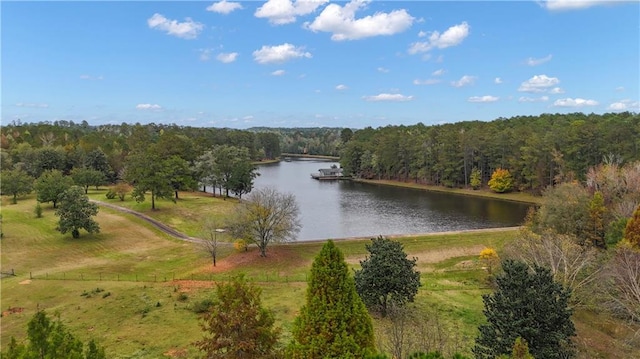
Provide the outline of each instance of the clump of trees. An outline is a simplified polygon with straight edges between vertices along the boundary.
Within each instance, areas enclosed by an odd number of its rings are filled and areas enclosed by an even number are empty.
[[[293,340],[288,349],[289,358],[362,358],[375,353],[374,335],[372,321],[362,300],[357,294],[354,281],[350,274],[342,253],[332,241],[328,241],[314,260],[312,266],[306,294],[306,301],[294,323],[292,331]]]
[[[381,236],[371,239],[371,243],[365,246],[370,255],[365,260],[360,261],[361,269],[356,271],[354,276],[357,292],[370,310],[386,316],[391,307],[402,307],[408,302],[413,302],[420,285],[420,272],[415,269],[417,258],[408,259],[401,243]]]
[[[13,336],[7,346],[7,351],[1,355],[3,358],[14,359],[48,358],[55,359],[106,359],[104,348],[100,346],[92,339],[86,345],[72,334],[61,321],[59,317],[53,322],[44,311],[38,310],[28,323],[27,336],[27,343],[18,343]]]

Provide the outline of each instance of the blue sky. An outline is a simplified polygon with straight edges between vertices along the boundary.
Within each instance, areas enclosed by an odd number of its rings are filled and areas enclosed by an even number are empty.
[[[174,123],[187,126],[245,128],[257,126],[284,127],[336,126],[357,128],[419,123],[433,124],[547,113],[640,111],[640,2],[568,0],[544,1],[379,1],[271,0],[265,1],[125,2],[1,2],[2,60],[2,123],[67,120],[95,125],[110,123]]]

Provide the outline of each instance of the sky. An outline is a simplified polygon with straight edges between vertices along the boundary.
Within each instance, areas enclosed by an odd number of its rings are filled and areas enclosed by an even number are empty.
[[[93,1],[0,2],[1,30],[1,122],[86,121],[91,125],[131,123],[160,123],[199,127],[345,127],[356,128],[421,124],[429,125],[548,113],[600,113],[627,111],[640,112],[640,2],[566,0],[532,1],[350,1],[306,0],[226,1]]]

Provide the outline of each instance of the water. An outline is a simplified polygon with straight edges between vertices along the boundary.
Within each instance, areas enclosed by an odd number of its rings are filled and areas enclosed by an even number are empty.
[[[302,228],[298,236],[298,240],[328,239],[351,237],[374,237],[380,235],[414,234],[512,226],[520,226],[530,205],[519,203],[403,188],[342,181],[319,181],[311,178],[309,174],[338,163],[305,159],[258,166],[260,176],[255,179],[255,188],[262,188],[268,186],[275,187],[278,191],[294,194],[300,209],[300,217]]]

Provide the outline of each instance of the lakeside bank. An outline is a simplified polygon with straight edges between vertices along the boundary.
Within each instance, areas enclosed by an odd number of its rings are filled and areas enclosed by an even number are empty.
[[[416,189],[433,192],[437,192],[453,194],[486,198],[523,203],[538,205],[542,205],[542,196],[537,197],[529,194],[520,192],[500,193],[491,192],[483,189],[479,190],[452,188],[448,188],[439,186],[427,185],[410,182],[405,182],[389,180],[378,180],[356,179],[352,179],[354,182],[385,186],[390,186]]]

